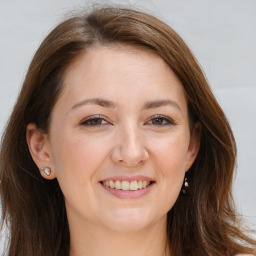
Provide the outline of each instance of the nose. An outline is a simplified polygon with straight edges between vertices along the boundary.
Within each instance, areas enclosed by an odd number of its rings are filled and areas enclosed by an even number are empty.
[[[117,135],[115,139],[115,145],[111,153],[111,157],[112,161],[118,164],[129,167],[133,167],[144,164],[148,159],[149,158],[149,154],[144,144],[143,133],[140,129],[140,128],[135,125],[130,125],[122,128],[122,127],[117,131]]]

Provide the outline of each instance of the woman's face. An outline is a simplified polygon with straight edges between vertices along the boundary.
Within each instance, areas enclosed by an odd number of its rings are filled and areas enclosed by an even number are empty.
[[[167,64],[157,55],[141,49],[125,46],[106,47],[100,46],[89,50],[69,67],[65,74],[63,91],[53,110],[49,133],[45,146],[49,156],[49,164],[52,170],[52,178],[56,177],[64,194],[69,222],[79,227],[84,225],[123,231],[142,229],[160,223],[165,223],[167,214],[174,204],[180,192],[185,173],[190,167],[196,156],[198,147],[198,139],[190,136],[188,117],[187,104],[182,85]]]

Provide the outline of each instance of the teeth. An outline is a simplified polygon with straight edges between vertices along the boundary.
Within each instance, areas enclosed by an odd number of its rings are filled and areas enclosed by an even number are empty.
[[[145,188],[147,185],[147,181],[142,181],[142,188]]]
[[[129,190],[130,189],[129,182],[130,181],[122,181],[122,188],[120,189],[125,190]]]
[[[109,184],[110,188],[115,188],[115,183],[111,180],[110,179]]]
[[[118,190],[122,189],[122,185],[121,181],[116,181],[115,184],[115,189],[120,189]]]
[[[138,190],[138,185],[137,181],[131,181],[129,185],[129,189],[132,190]]]
[[[111,181],[104,181],[103,184],[104,185],[113,189],[113,188],[115,189],[128,191],[129,190],[134,191],[145,188],[150,184],[150,181],[141,181],[143,180],[135,181],[137,180],[133,181],[129,182],[130,181],[118,181],[120,180],[115,181],[109,180]]]
[[[142,189],[142,181],[140,179],[138,182],[138,189]]]

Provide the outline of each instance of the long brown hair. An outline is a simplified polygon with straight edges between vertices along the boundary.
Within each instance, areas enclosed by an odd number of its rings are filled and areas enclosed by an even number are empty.
[[[205,255],[213,256],[234,255],[242,253],[256,253],[256,242],[248,237],[242,229],[234,207],[231,190],[232,186],[236,155],[236,145],[231,128],[222,110],[218,104],[197,62],[186,45],[173,29],[158,19],[148,14],[138,11],[125,8],[106,7],[92,10],[91,12],[77,15],[61,23],[50,33],[40,46],[31,63],[21,91],[3,136],[0,159],[1,181],[2,215],[3,221],[9,228],[10,235],[8,252],[10,256],[28,255],[47,256],[64,256],[69,254],[70,237],[63,195],[56,179],[51,181],[43,179],[30,155],[26,140],[26,128],[29,123],[35,123],[39,129],[47,133],[51,117],[51,112],[61,92],[63,79],[66,69],[73,61],[90,47],[97,45],[108,45],[118,43],[140,47],[156,53],[163,58],[183,84],[187,96],[191,122],[198,120],[201,124],[201,143],[198,156],[188,174],[190,188],[186,195],[180,194],[173,208],[169,211],[167,231],[172,255],[179,256],[198,256]]]

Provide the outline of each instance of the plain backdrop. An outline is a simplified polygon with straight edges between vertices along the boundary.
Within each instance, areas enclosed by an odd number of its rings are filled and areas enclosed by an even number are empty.
[[[0,0],[0,135],[2,134],[5,124],[11,112],[28,67],[33,55],[41,42],[54,26],[63,19],[63,15],[70,11],[85,8],[94,3],[116,3],[139,8],[155,15],[166,22],[178,32],[192,50],[202,67],[217,99],[224,110],[232,126],[237,142],[238,147],[237,174],[234,186],[234,194],[238,209],[252,224],[256,225],[256,128],[256,4],[256,0],[183,0],[99,1],[65,0]]]

